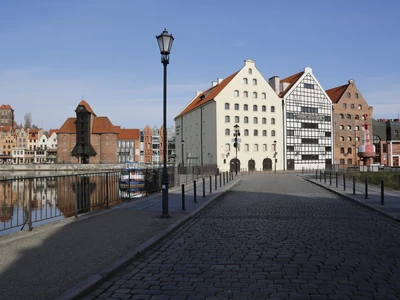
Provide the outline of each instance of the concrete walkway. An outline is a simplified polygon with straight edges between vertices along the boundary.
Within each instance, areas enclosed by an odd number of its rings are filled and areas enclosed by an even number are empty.
[[[0,290],[2,299],[53,299],[57,297],[64,299],[80,298],[81,293],[100,283],[111,274],[122,268],[179,225],[193,217],[201,208],[207,205],[239,181],[238,177],[229,182],[218,182],[215,190],[215,178],[212,178],[211,191],[209,177],[204,181],[205,190],[203,198],[203,179],[197,180],[196,193],[198,202],[194,203],[194,194],[193,183],[185,186],[185,210],[182,210],[181,188],[174,188],[169,191],[169,210],[171,217],[164,219],[160,218],[162,210],[162,197],[160,193],[104,210],[92,212],[82,215],[77,218],[70,218],[36,227],[33,231],[22,231],[0,237]]]

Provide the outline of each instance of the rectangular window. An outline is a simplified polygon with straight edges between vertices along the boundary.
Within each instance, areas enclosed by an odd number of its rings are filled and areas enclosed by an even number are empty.
[[[325,147],[325,151],[327,152],[331,152],[332,151],[331,147]]]
[[[292,113],[287,113],[287,119],[293,119],[294,118],[294,114]]]
[[[309,154],[307,155],[302,155],[302,160],[318,160],[319,158],[319,156],[315,154]]]
[[[318,108],[312,107],[301,107],[301,112],[310,113],[318,113]]]
[[[287,151],[290,152],[294,152],[294,146],[287,146]]]
[[[314,89],[314,84],[310,84],[304,83],[304,88],[310,89]]]
[[[331,137],[331,132],[325,132],[325,137]]]
[[[294,136],[294,130],[287,130],[287,136]]]
[[[314,129],[318,129],[318,123],[301,123],[301,128]]]
[[[302,138],[301,140],[302,144],[319,144],[319,140],[318,139],[306,138]]]

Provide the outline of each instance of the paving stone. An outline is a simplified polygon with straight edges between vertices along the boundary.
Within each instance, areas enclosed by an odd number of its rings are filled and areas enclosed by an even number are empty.
[[[294,299],[331,300],[364,299],[394,299],[399,296],[400,283],[400,227],[393,221],[371,210],[353,203],[291,174],[260,174],[243,177],[238,184],[139,258],[128,267],[89,295],[98,299],[115,298],[131,288],[130,296],[147,295],[154,299],[184,299]]]

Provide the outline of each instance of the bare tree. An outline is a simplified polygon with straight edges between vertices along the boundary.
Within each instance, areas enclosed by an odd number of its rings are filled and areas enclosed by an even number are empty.
[[[30,112],[28,114],[27,112],[24,116],[24,129],[27,129],[32,127],[32,116]]]

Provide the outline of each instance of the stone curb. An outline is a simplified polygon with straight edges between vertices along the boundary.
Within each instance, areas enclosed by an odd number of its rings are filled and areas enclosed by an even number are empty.
[[[214,195],[202,205],[187,215],[182,217],[166,228],[131,251],[128,252],[124,255],[101,270],[96,274],[94,274],[68,290],[59,296],[55,298],[56,300],[79,299],[86,295],[96,287],[114,275],[127,266],[138,257],[148,250],[167,236],[180,227],[203,210],[205,208],[229,190],[241,180],[237,179],[224,190]]]
[[[373,210],[386,216],[394,220],[395,221],[400,223],[400,218],[399,218],[388,213],[378,208],[363,202],[357,199],[347,195],[335,190],[328,187],[323,184],[321,184],[316,181],[300,176],[303,179],[309,182],[324,188],[332,192],[349,200],[356,203]]]

